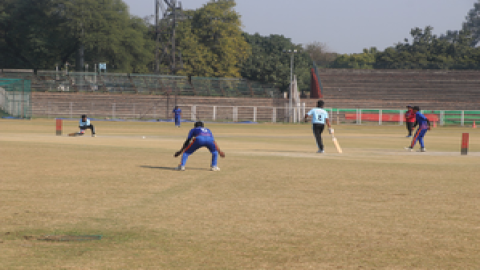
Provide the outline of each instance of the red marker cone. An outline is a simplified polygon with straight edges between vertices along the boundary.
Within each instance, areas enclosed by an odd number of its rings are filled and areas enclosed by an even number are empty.
[[[476,128],[477,127],[475,122],[474,120],[472,127],[472,128]]]

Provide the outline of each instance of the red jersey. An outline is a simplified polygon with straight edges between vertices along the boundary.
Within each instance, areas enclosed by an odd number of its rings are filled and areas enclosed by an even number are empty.
[[[414,123],[416,120],[416,115],[414,111],[412,110],[408,110],[405,114],[406,122],[409,122]]]

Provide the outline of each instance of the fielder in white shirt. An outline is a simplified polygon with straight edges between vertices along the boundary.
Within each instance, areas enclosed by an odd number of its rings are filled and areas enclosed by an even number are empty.
[[[95,129],[93,125],[91,124],[90,119],[88,119],[86,115],[82,115],[81,118],[81,120],[79,122],[80,133],[79,134],[83,135],[85,131],[85,129],[90,129],[92,133],[92,137],[96,137]]]
[[[317,153],[324,153],[324,147],[321,135],[325,127],[325,123],[329,129],[329,133],[332,134],[333,130],[330,123],[329,118],[328,112],[323,109],[325,103],[320,99],[317,103],[317,108],[314,108],[308,112],[305,116],[305,122],[308,122],[308,117],[312,115],[312,129],[317,143],[318,151]]]

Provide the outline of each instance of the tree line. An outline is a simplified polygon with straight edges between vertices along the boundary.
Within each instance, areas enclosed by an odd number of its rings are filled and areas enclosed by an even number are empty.
[[[153,73],[155,69],[155,44],[156,34],[155,23],[151,17],[141,18],[129,14],[128,6],[121,0],[0,0],[0,68],[53,70],[56,66],[83,71],[89,63],[89,71],[93,71],[93,64],[106,63],[108,72],[135,73]],[[236,4],[234,0],[211,0],[197,10],[185,10],[183,15],[186,19],[177,21],[175,38],[176,48],[182,55],[183,68],[174,73],[178,75],[214,77],[241,77],[275,85],[283,90],[288,89],[290,69],[290,56],[281,52],[285,49],[296,49],[300,51],[302,47],[284,36],[274,35],[269,36],[251,35],[242,31],[240,16],[234,9]],[[300,87],[308,88],[309,56],[302,50],[295,57],[295,72],[299,78]],[[172,38],[167,18],[160,21],[161,28],[160,41],[169,42]],[[168,72],[168,56],[162,64],[162,72]],[[164,53],[169,54],[168,47]]]
[[[337,55],[335,59],[327,64],[328,67],[335,68],[381,69],[454,69],[458,70],[467,69],[480,69],[480,47],[476,47],[480,41],[480,0],[478,0],[467,14],[461,30],[455,31],[448,31],[443,35],[433,35],[433,27],[429,26],[422,28],[417,27],[412,29],[410,33],[410,39],[406,38],[392,47],[387,48],[382,52],[373,47],[369,49],[364,49],[362,53]]]
[[[480,48],[475,47],[480,40],[480,0],[468,14],[462,30],[449,32],[439,36],[433,35],[433,27],[415,28],[411,31],[411,40],[407,39],[383,51],[374,48],[364,49],[362,53],[341,55],[329,50],[324,43],[314,42],[305,45],[295,44],[288,38],[281,35],[264,36],[246,33],[241,30],[241,16],[234,10],[235,0],[211,0],[198,9],[184,11],[183,19],[176,22],[176,34],[173,38],[169,30],[173,26],[163,19],[160,38],[163,43],[174,39],[183,63],[183,68],[176,71],[176,75],[214,77],[239,77],[275,85],[284,91],[288,89],[290,78],[290,54],[284,50],[298,50],[294,57],[294,72],[297,76],[300,90],[307,90],[310,82],[310,69],[313,61],[320,67],[334,68],[381,69],[480,69]],[[68,63],[70,69],[85,70],[85,64],[89,64],[91,72],[93,64],[102,62],[107,63],[108,72],[137,73],[153,73],[155,69],[155,41],[156,37],[155,22],[151,17],[141,18],[129,14],[128,6],[121,0],[0,0],[0,68],[25,68],[37,70],[52,70],[57,66],[63,67]],[[162,70],[168,70],[168,58],[162,64]],[[162,52],[168,55],[169,48]]]

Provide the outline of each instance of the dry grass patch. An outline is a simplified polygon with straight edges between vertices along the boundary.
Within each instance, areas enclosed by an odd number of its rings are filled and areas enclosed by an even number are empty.
[[[242,125],[210,124],[212,130],[228,158],[220,160],[221,172],[208,172],[210,155],[205,149],[190,157],[185,173],[172,170],[179,162],[171,156],[184,142],[189,126],[175,129],[172,124],[96,122],[99,137],[55,137],[53,120],[13,121],[0,121],[0,269],[333,269],[473,269],[480,265],[480,237],[478,155],[460,156],[460,133],[471,131],[471,151],[478,152],[480,148],[480,133],[475,129],[439,128],[426,135],[428,153],[405,153],[402,148],[408,144],[403,127],[341,126],[335,128],[345,155],[336,154],[330,141],[326,141],[327,155],[315,154],[315,144],[309,125]],[[103,235],[100,241],[67,242],[41,241],[24,237],[43,235]],[[65,129],[75,131],[76,122],[65,123]]]

